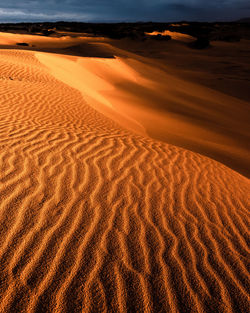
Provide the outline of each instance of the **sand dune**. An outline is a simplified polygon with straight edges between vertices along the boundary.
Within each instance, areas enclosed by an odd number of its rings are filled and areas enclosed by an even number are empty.
[[[203,53],[196,54],[175,38],[164,48],[157,42],[155,48],[159,51],[170,50],[160,63],[157,58],[146,58],[126,50],[132,48],[133,44],[125,41],[126,47],[122,49],[117,48],[112,41],[94,37],[74,37],[66,36],[58,38],[28,35],[0,33],[0,45],[6,49],[13,48],[14,42],[27,42],[31,46],[18,48],[38,51],[36,57],[50,69],[55,77],[84,93],[84,97],[91,106],[115,120],[121,125],[138,133],[197,152],[212,158],[249,177],[249,112],[248,107],[249,97],[246,93],[248,86],[248,80],[244,73],[248,71],[248,63],[244,60],[247,49],[244,43],[237,48],[229,46],[231,50],[226,52],[218,47],[208,55]],[[225,69],[229,76],[235,75],[233,86],[228,79],[209,77],[206,68],[213,68],[216,72],[219,65],[217,54],[229,54],[225,61],[229,69],[237,67],[232,61],[239,57],[239,64],[245,68],[241,71],[227,70],[222,67],[219,73],[224,76]],[[150,55],[151,51],[148,44],[143,43],[142,49]],[[194,70],[194,62],[201,66],[197,74]],[[176,66],[176,62],[180,62],[181,67],[185,66],[181,72]],[[6,40],[11,40],[13,45],[6,45]],[[53,52],[53,54],[38,53],[42,51]],[[209,85],[213,84],[211,89],[203,85]],[[58,59],[58,52],[62,57]]]
[[[26,51],[0,50],[0,267],[0,312],[247,312],[249,305],[249,198],[249,180],[226,166],[202,155],[153,139],[146,135],[145,119],[139,119],[135,111],[142,112],[139,106],[126,108],[113,92],[119,77],[123,72],[122,81],[133,83],[133,79],[140,79],[140,62],[118,59],[110,60],[80,59]],[[148,89],[152,82],[146,79],[141,81]],[[150,111],[145,104],[145,111]]]
[[[139,60],[118,57],[114,59],[92,58],[75,58],[41,53],[37,53],[36,57],[49,68],[54,76],[69,85],[79,90],[90,105],[106,115],[114,119],[122,125],[140,134],[146,134],[151,137],[201,153],[213,158],[249,176],[249,150],[248,103],[244,101],[187,81],[180,79],[157,68],[146,64]]]
[[[59,48],[61,47],[65,47],[69,46],[73,44],[78,44],[84,40],[84,37],[77,37],[65,36],[57,38],[58,37],[52,37],[24,34],[16,34],[0,32],[0,44],[3,45],[15,45],[19,43],[27,43],[32,46],[38,46],[41,48],[47,48],[54,47],[55,45]],[[93,38],[87,37],[88,41],[95,41],[95,39]]]
[[[168,36],[166,35],[171,36],[171,40],[172,39],[183,42],[191,42],[195,40],[196,38],[192,36],[185,34],[177,32],[169,31],[170,30],[166,30],[162,32],[155,31],[150,33],[147,33],[147,35],[155,36],[157,35]]]

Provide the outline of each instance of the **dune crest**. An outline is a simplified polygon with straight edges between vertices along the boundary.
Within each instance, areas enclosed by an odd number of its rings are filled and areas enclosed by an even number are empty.
[[[116,94],[115,82],[125,80],[134,81],[135,77],[132,69],[127,66],[121,60],[117,59],[85,58],[80,58],[40,53],[35,53],[38,60],[49,68],[54,76],[65,83],[81,92],[85,100],[94,108],[108,116],[115,119],[123,126],[129,129],[134,130],[138,133],[145,134],[144,127],[139,122],[134,119],[125,111],[119,110],[119,104],[114,107],[114,101],[110,99],[110,97],[106,96],[107,93]]]
[[[50,67],[55,66],[55,72],[65,75],[65,64],[73,66],[72,62],[63,61],[47,55],[36,57],[35,53],[30,51],[0,50],[0,57],[0,242],[0,311],[5,313],[20,312],[206,312],[247,312],[249,305],[249,246],[249,180],[220,163],[198,154],[132,132],[90,107],[74,83],[67,84],[51,74]],[[94,60],[78,65],[87,67],[95,63],[98,70],[108,66],[106,62]],[[91,85],[99,82],[102,90],[104,68],[99,81],[95,75],[86,87],[89,93]],[[114,70],[120,71],[119,63],[111,62]],[[105,87],[109,88],[114,74],[110,76]],[[113,110],[109,105],[104,107]]]
[[[41,53],[36,53],[37,59],[50,69],[53,76],[81,92],[85,100],[95,109],[118,122],[122,126],[139,134],[146,135],[206,155],[219,161],[248,176],[249,176],[248,147],[248,141],[249,137],[248,126],[247,102],[226,95],[208,88],[178,78],[150,65],[146,65],[139,60],[117,57],[113,59],[89,58],[64,56]]]

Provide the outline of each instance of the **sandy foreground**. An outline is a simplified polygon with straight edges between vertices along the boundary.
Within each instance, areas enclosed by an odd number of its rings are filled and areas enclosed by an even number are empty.
[[[73,56],[75,50],[83,52],[80,38],[45,38],[34,36],[0,34],[0,147],[0,312],[240,312],[249,312],[249,178],[249,165],[247,143],[249,136],[247,129],[247,100],[209,87],[167,72],[158,61],[151,61],[102,42],[95,51],[115,54],[114,58]],[[15,42],[29,42],[37,47],[28,51],[14,48]],[[70,55],[60,51],[44,52],[44,49],[64,49],[72,47]]]

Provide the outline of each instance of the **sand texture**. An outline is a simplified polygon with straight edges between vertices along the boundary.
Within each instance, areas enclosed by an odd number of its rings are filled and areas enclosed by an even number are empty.
[[[150,102],[150,95],[141,93],[141,104],[131,98],[133,87],[144,74],[140,84],[154,92],[161,84],[155,80],[156,86],[149,79],[150,66],[143,69],[138,60],[116,58],[112,60],[65,57],[48,53],[5,49],[0,51],[0,313],[27,312],[122,312],[140,313],[159,312],[239,312],[246,313],[249,309],[249,180],[245,177],[222,163],[192,151],[173,145],[178,138],[180,147],[190,143],[217,156],[223,143],[231,157],[246,160],[246,150],[223,132],[224,136],[216,129],[201,129],[193,117],[186,120],[175,112],[167,119],[172,126],[172,133],[163,136],[164,141],[159,141],[156,122],[167,116],[166,112],[157,114],[146,105],[142,111],[143,100]],[[241,123],[220,112],[215,116],[214,101],[209,110],[204,99],[204,115],[222,120],[222,128],[239,127],[232,135],[245,136],[245,119]],[[212,100],[218,96],[218,102],[233,99],[216,91],[211,95],[206,88],[197,86],[198,96]],[[197,108],[198,100],[189,96],[185,97]],[[187,139],[180,139],[182,126],[186,129]],[[158,101],[164,101],[167,96],[159,90]],[[172,93],[172,101],[182,98],[176,91]],[[189,83],[183,86],[183,94],[189,94]],[[150,127],[149,118],[150,111],[156,120]],[[243,110],[246,102],[238,100],[239,110]],[[206,144],[203,136],[214,139]],[[162,84],[170,77],[162,75]],[[125,106],[128,98],[133,105]],[[182,82],[176,78],[175,85]],[[122,86],[119,79],[127,83]],[[147,116],[140,116],[144,111]],[[229,109],[234,106],[228,103]]]

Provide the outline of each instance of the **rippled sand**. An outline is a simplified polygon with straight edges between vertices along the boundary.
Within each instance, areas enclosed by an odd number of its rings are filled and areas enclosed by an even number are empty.
[[[118,75],[123,75],[125,80],[137,77],[133,72],[140,67],[121,59],[103,60],[65,58],[57,55],[14,50],[0,50],[0,304],[0,312],[223,312],[248,312],[249,302],[249,180],[235,171],[207,157],[149,137],[145,119],[137,120],[138,112],[124,111],[120,98],[111,94]]]

